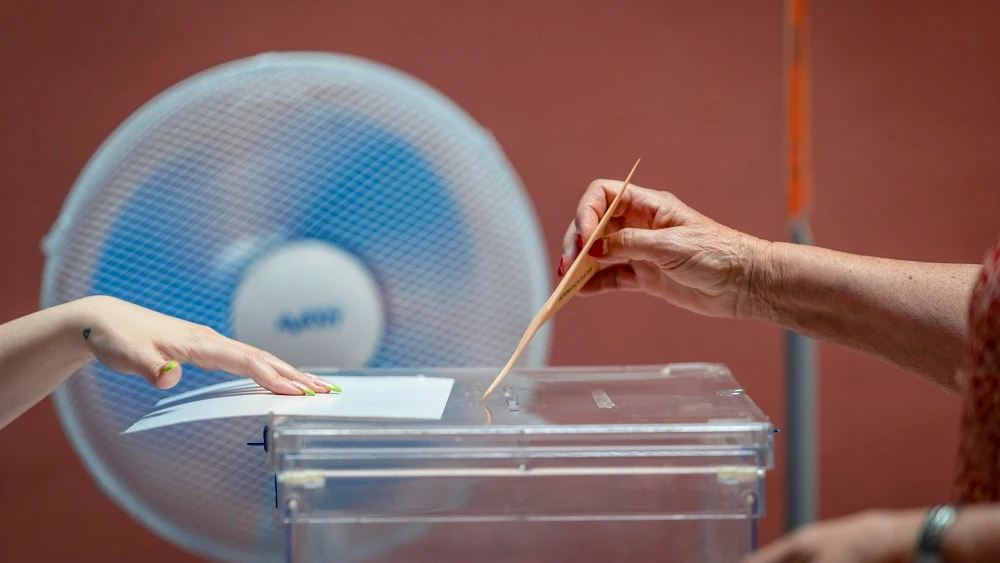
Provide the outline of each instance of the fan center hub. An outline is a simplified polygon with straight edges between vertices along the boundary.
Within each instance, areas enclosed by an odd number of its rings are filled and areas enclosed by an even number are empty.
[[[248,269],[236,292],[231,309],[233,333],[236,339],[269,352],[298,367],[324,367],[355,368],[365,366],[377,352],[385,327],[385,314],[380,289],[374,276],[361,260],[338,247],[319,241],[300,241],[282,247],[263,256]]]

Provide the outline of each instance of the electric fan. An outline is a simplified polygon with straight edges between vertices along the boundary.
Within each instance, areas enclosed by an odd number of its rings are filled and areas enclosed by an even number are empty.
[[[112,295],[161,312],[206,325],[300,366],[389,367],[503,365],[550,289],[544,244],[531,203],[494,139],[446,97],[407,75],[368,60],[321,53],[276,53],[236,61],[196,75],[169,89],[136,112],[102,145],[80,176],[43,248],[47,256],[41,305],[50,306],[92,294]],[[75,449],[104,491],[140,521],[170,541],[211,558],[239,562],[280,560],[283,538],[275,519],[275,489],[262,446],[263,419],[239,418],[191,423],[133,435],[120,435],[169,393],[181,393],[236,379],[233,375],[187,368],[180,384],[167,392],[93,364],[76,373],[54,396],[58,412]],[[390,535],[351,539],[360,557],[416,532],[400,528]],[[523,365],[544,365],[550,336],[545,330],[525,353]]]

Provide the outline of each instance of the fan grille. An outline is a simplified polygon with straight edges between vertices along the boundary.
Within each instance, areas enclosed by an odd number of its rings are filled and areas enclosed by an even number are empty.
[[[459,109],[428,87],[391,69],[359,59],[319,54],[270,54],[218,67],[174,87],[137,112],[100,149],[79,179],[48,241],[43,307],[94,294],[111,295],[230,334],[231,305],[237,285],[256,259],[282,245],[307,239],[327,242],[358,255],[378,280],[386,308],[386,331],[370,367],[502,365],[548,292],[544,245],[533,211],[512,170],[490,137]],[[246,443],[260,441],[263,421],[243,419],[198,423],[125,437],[119,435],[165,395],[138,378],[118,375],[92,364],[73,376],[56,395],[58,410],[76,448],[103,488],[138,518],[174,542],[214,558],[239,562],[280,560],[282,536],[274,521],[274,489],[263,451]],[[174,394],[233,379],[231,375],[188,368]],[[521,363],[537,366],[545,361],[549,336],[546,330],[532,344]],[[356,538],[359,555],[392,538]]]

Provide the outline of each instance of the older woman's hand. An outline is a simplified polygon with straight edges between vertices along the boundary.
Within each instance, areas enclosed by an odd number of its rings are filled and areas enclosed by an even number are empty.
[[[81,332],[80,336],[94,358],[107,367],[118,372],[140,375],[159,388],[171,388],[181,379],[182,364],[191,364],[207,370],[221,370],[251,379],[263,387],[277,394],[296,395],[326,393],[332,389],[326,382],[299,371],[271,354],[228,338],[207,327],[164,315],[118,299],[100,296],[80,300],[76,323]]]
[[[888,512],[872,511],[833,520],[813,524],[777,541],[744,560],[744,563],[894,563],[910,560],[916,546],[917,538],[925,511]]]
[[[980,265],[923,263],[859,256],[810,246],[765,241],[723,226],[691,209],[670,193],[629,185],[603,237],[592,246],[591,253],[599,258],[602,268],[581,290],[582,295],[617,290],[641,291],[661,297],[672,304],[703,315],[764,320],[798,332],[863,351],[931,379],[949,389],[955,389],[954,374],[962,360],[967,324],[966,312],[971,288],[981,270]],[[577,208],[575,219],[566,231],[559,275],[564,274],[623,185],[621,181],[597,180],[588,187]]]
[[[670,193],[631,185],[624,195],[604,234],[591,248],[591,254],[599,258],[603,269],[581,290],[581,294],[591,294],[614,290],[637,290],[661,297],[675,305],[701,314],[725,317],[743,317],[752,315],[749,288],[760,262],[756,257],[766,251],[765,242],[716,223],[688,207]],[[599,180],[590,184],[578,206],[575,219],[566,232],[559,276],[563,275],[595,228],[622,186],[621,181]]]
[[[744,563],[896,563],[913,561],[919,536],[930,508],[919,508],[897,511],[870,511],[809,525],[790,535],[775,542],[745,559]],[[944,532],[940,552],[942,559],[951,563],[1000,561],[1000,504],[962,505],[952,526]]]

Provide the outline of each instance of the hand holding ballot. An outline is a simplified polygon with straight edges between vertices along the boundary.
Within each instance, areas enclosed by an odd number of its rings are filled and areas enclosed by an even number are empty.
[[[690,208],[670,193],[633,185],[624,193],[601,238],[591,247],[589,254],[598,259],[603,268],[581,289],[581,295],[618,290],[638,290],[660,297],[677,306],[709,316],[736,317],[748,315],[750,281],[755,272],[751,269],[760,264],[755,255],[764,251],[765,242],[719,224]],[[596,227],[623,185],[622,181],[596,180],[586,190],[563,240],[563,253],[558,274],[562,277]]]
[[[963,360],[970,290],[983,268],[976,264],[923,263],[849,254],[812,246],[768,241],[725,227],[686,205],[674,194],[629,184],[602,236],[589,249],[602,267],[579,292],[584,296],[620,290],[646,292],[681,308],[707,316],[761,320],[873,355],[952,390],[957,390],[956,372]],[[620,181],[596,180],[586,188],[565,235],[559,273],[562,277],[621,188]]]

